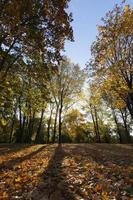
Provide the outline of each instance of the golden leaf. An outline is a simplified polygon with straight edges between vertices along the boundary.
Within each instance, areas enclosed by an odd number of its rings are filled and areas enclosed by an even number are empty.
[[[124,9],[126,13],[127,12],[129,11],[129,5],[126,5]]]
[[[9,196],[7,192],[5,192],[7,191],[3,192],[3,199],[8,199]]]
[[[15,182],[20,182],[21,181],[21,177],[19,177],[15,179]]]
[[[5,119],[1,119],[1,122],[2,126],[6,126],[7,122]]]

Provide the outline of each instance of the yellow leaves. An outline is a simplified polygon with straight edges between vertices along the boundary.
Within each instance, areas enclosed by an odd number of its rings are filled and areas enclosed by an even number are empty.
[[[16,190],[22,189],[21,188],[21,184],[15,183],[14,186]]]
[[[110,200],[109,196],[108,196],[107,192],[102,192],[102,200]]]
[[[7,121],[5,119],[1,119],[0,122],[1,120],[1,125],[4,126],[5,126],[7,125]]]
[[[15,180],[15,182],[20,182],[21,181],[21,177],[19,175]]]
[[[122,28],[125,34],[129,36],[129,35],[133,33],[133,9],[128,5],[126,5],[124,9],[124,12],[122,18],[123,16],[123,22],[122,26],[124,26]]]
[[[120,109],[122,109],[126,107],[125,102],[120,99],[117,101],[116,100],[115,107],[115,108]]]
[[[9,81],[6,81],[6,84],[7,86],[10,85]]]
[[[128,5],[126,5],[124,9],[126,13],[127,12],[130,10],[130,6]]]
[[[79,99],[82,99],[80,100],[84,99],[84,93],[82,92],[80,93],[79,94]]]
[[[12,92],[12,90],[9,86],[8,88],[8,92]]]
[[[114,52],[113,49],[109,48],[107,52],[106,52],[110,58],[111,57],[114,56]]]
[[[1,98],[0,101],[1,99],[0,103],[0,107],[3,107],[4,106],[4,102],[2,102]]]
[[[90,103],[93,105],[99,105],[101,97],[100,87],[97,87],[97,86],[96,82],[95,84],[91,84],[90,87]]]
[[[119,100],[127,98],[130,94],[129,81],[132,74],[132,69],[130,65],[130,53],[132,50],[132,46],[129,44],[132,43],[131,35],[133,34],[133,10],[128,4],[123,8],[118,6],[107,14],[103,21],[103,26],[98,26],[99,34],[96,41],[92,47],[92,55],[93,53],[92,65],[94,72],[93,79],[96,87],[92,87],[92,102],[97,103],[98,97],[100,97],[99,93],[101,93],[101,97],[106,96],[113,101],[117,108],[122,108],[126,105],[122,101],[120,102]],[[99,92],[98,89],[96,89],[99,88]]]
[[[5,200],[9,198],[9,196],[7,192],[5,192],[7,191],[3,192],[2,196],[3,200]]]

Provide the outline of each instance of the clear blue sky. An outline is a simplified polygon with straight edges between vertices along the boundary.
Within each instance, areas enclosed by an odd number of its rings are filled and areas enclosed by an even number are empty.
[[[73,13],[73,17],[74,21],[72,23],[73,30],[74,32],[74,36],[75,42],[66,42],[65,49],[66,50],[65,55],[66,55],[75,63],[79,63],[81,67],[84,67],[86,62],[88,61],[91,56],[90,49],[90,47],[92,43],[95,39],[97,34],[97,30],[96,26],[101,23],[101,18],[105,16],[106,12],[113,8],[115,4],[119,4],[123,1],[121,0],[71,0],[71,1],[69,5],[69,11]],[[129,4],[133,6],[133,0],[127,0],[125,4]]]

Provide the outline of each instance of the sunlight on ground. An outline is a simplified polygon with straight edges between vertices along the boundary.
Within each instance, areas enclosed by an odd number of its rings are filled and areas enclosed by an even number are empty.
[[[132,153],[133,149],[133,145],[118,145],[96,144],[83,144],[75,145],[64,145],[60,146],[56,145],[37,145],[29,146],[21,145],[21,147],[10,145],[1,146],[0,151],[1,149],[0,166],[1,170],[0,174],[1,178],[0,185],[0,199],[47,199],[53,200],[86,199],[84,200],[91,199],[120,199],[121,196],[124,199],[131,199],[133,192],[133,157]]]

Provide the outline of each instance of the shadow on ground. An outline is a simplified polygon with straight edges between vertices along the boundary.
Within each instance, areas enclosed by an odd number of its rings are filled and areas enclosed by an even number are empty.
[[[24,144],[26,145],[22,144],[12,144],[14,145],[10,144],[12,145],[8,144],[10,145],[4,144],[0,144],[0,156],[1,156],[11,153],[15,153],[30,147],[33,145],[29,144]]]
[[[131,169],[133,165],[133,149],[131,145],[125,145],[91,144],[68,144],[58,145],[54,145],[45,145],[37,147],[38,149],[31,152],[30,151],[25,155],[18,156],[12,159],[4,162],[0,165],[1,169],[9,169],[9,171],[15,171],[14,165],[16,165],[26,160],[30,160],[31,158],[30,166],[32,166],[32,161],[35,167],[35,172],[41,169],[41,171],[37,176],[37,180],[31,189],[27,190],[28,186],[31,182],[26,183],[24,182],[20,182],[23,189],[23,193],[20,192],[21,197],[25,192],[24,200],[91,200],[96,200],[105,199],[101,196],[108,194],[108,199],[112,199],[114,198],[120,200],[122,195],[127,200],[133,197],[132,194],[133,187],[131,186],[133,174]],[[38,159],[44,160],[43,164],[39,164],[40,160]],[[37,158],[34,161],[34,155]],[[19,169],[18,172],[22,172]],[[29,172],[27,169],[27,173]],[[34,172],[33,177],[34,179]]]
[[[0,169],[4,170],[5,169],[11,169],[17,164],[19,164],[26,160],[29,160],[34,156],[41,152],[47,147],[49,146],[47,145],[41,147],[40,148],[35,151],[34,151],[29,154],[22,157],[17,157],[8,161],[6,161],[1,164],[0,165]]]
[[[30,199],[37,200],[35,199],[44,200],[73,200],[75,199],[71,189],[69,186],[69,183],[67,182],[67,178],[65,173],[63,169],[62,163],[65,157],[69,157],[70,156],[69,153],[66,153],[63,148],[62,145],[58,145],[55,150],[55,152],[48,165],[47,168],[42,175],[42,182],[40,182],[35,190],[32,194]]]
[[[74,200],[85,199],[83,200],[101,199],[101,194],[107,193],[115,197],[115,193],[119,196],[117,199],[125,192],[126,176],[128,176],[127,174],[123,174],[123,170],[127,166],[133,166],[133,154],[132,156],[133,149],[128,146],[111,145],[103,144],[92,144],[86,145],[82,144],[76,145],[69,145],[58,145],[52,158],[49,162],[47,168],[42,175],[42,180],[32,194],[30,199],[37,200],[35,199],[44,200]],[[120,177],[122,178],[122,182],[120,186],[115,186],[119,184],[118,183]],[[67,166],[63,165],[64,161],[69,160]],[[112,187],[114,188],[112,194]],[[88,167],[85,166],[89,163]],[[99,193],[97,195],[97,189]],[[107,185],[107,180],[109,181]]]
[[[78,156],[80,151],[80,153],[83,157],[83,159],[87,158],[99,164],[105,165],[105,166],[109,163],[113,163],[117,165],[118,166],[124,167],[129,166],[133,166],[133,146],[128,145],[124,145],[102,144],[88,144],[90,145],[82,144],[79,144],[75,145],[65,145],[68,146],[69,150],[73,156]]]

